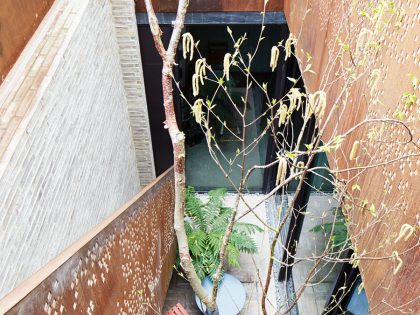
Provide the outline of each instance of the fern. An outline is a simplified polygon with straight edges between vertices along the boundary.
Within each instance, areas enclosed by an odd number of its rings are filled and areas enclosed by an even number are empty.
[[[257,232],[262,232],[263,230],[263,229],[256,225],[248,223],[239,222],[234,225],[234,229],[237,233],[254,234]]]
[[[211,231],[215,231],[224,232],[225,231],[228,224],[233,213],[233,209],[228,208],[230,209],[221,214],[212,222],[211,223],[210,229]]]
[[[227,246],[227,251],[226,249],[227,255],[228,264],[233,267],[240,267],[239,258],[239,249],[237,248],[229,242],[229,243]]]
[[[223,209],[224,200],[226,193],[226,189],[219,188],[217,189],[211,190],[208,194],[209,198],[206,204],[201,209],[203,213],[204,218],[205,218],[206,227],[210,232],[212,224],[212,223],[221,213],[222,207]]]
[[[346,221],[341,207],[339,207],[336,216],[335,222],[330,222],[317,225],[313,227],[310,231],[316,233],[324,233],[332,239],[328,248],[328,252],[332,253],[337,250],[345,248],[349,243],[347,227]],[[329,210],[335,213],[335,208],[333,208]]]
[[[220,232],[211,232],[213,233],[209,233],[208,236],[207,240],[210,247],[215,253],[219,253],[222,241],[222,240],[224,233]]]
[[[207,242],[207,237],[206,233],[200,230],[196,229],[191,232],[188,237],[188,242],[189,248],[192,254],[196,256],[201,254],[202,252],[206,250]]]
[[[245,234],[233,233],[228,242],[237,248],[242,252],[250,253],[254,253],[257,251],[257,247],[255,241],[249,236]]]
[[[198,197],[193,187],[187,187],[186,194],[185,227],[188,239],[188,243],[193,264],[198,275],[202,280],[205,276],[214,274],[219,264],[219,254],[223,237],[233,213],[233,209],[224,205],[226,193],[226,189],[221,188],[212,190],[208,192],[208,202],[201,201]],[[228,267],[239,267],[239,254],[243,252],[252,254],[257,252],[257,246],[251,235],[263,230],[254,224],[238,222],[234,226],[233,230],[228,242],[226,253],[226,262]]]
[[[186,194],[186,199],[185,212],[188,218],[190,218],[194,225],[199,227],[200,229],[204,230],[206,227],[206,223],[205,218],[202,210],[200,209],[204,206],[203,205],[202,201],[197,197],[195,191],[193,187],[187,187]]]

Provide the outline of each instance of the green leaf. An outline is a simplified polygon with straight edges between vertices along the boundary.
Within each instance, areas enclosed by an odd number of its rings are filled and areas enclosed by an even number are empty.
[[[208,198],[206,202],[200,201],[193,187],[188,187],[186,195],[185,227],[187,235],[188,243],[193,264],[198,276],[202,279],[207,275],[212,275],[216,270],[219,263],[219,253],[222,241],[224,235],[233,213],[233,209],[225,206],[226,189],[221,188],[212,190],[208,193]],[[239,262],[238,258],[240,252],[252,253],[256,253],[257,249],[256,242],[249,236],[255,233],[263,230],[259,227],[252,224],[239,222],[234,225],[233,230],[228,243],[228,247],[226,255],[228,261],[228,265],[232,266],[239,267]]]
[[[311,70],[312,64],[307,64],[307,66],[305,68],[304,72],[307,72]]]
[[[320,146],[320,150],[323,152],[331,153],[331,148],[328,146],[327,146],[323,145],[325,146]]]
[[[335,222],[328,222],[314,226],[310,231],[314,233],[325,233],[331,240],[329,248],[327,250],[331,253],[338,250],[337,248],[345,248],[349,243],[346,221],[343,213],[341,208],[333,208],[329,210],[336,216]]]
[[[369,206],[369,211],[372,215],[372,216],[376,217],[376,209],[374,204],[372,203],[370,207]]]
[[[217,256],[220,250],[222,240],[223,236],[223,233],[218,232],[214,232],[209,234],[208,233],[208,238],[207,238],[209,246],[209,247],[216,256]]]
[[[239,252],[237,248],[233,245],[229,243],[226,250],[228,263],[230,267],[240,267],[239,258]]]
[[[234,228],[233,228],[235,232],[240,233],[250,234],[254,234],[257,232],[263,232],[263,229],[256,225],[248,223],[241,222],[237,222],[236,224],[235,222]]]
[[[401,121],[404,120],[405,115],[404,114],[402,111],[398,110],[397,109],[394,113],[394,117],[395,117],[399,120]]]
[[[206,249],[206,241],[207,237],[204,232],[197,230],[192,233],[188,239],[188,244],[192,255],[196,256],[200,256]]]
[[[313,149],[313,144],[312,143],[310,144],[305,144],[305,146],[309,152],[310,151]]]

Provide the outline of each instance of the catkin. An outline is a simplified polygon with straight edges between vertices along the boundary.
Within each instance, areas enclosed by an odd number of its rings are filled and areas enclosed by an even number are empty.
[[[197,96],[199,93],[199,75],[195,73],[192,78],[193,92],[193,96]]]
[[[394,242],[396,243],[402,239],[403,237],[406,242],[411,236],[414,232],[415,228],[409,224],[403,224],[401,227],[400,232],[398,236],[395,240]]]
[[[285,123],[287,118],[288,109],[286,105],[284,104],[283,103],[280,107],[279,112],[279,127]]]
[[[353,144],[351,152],[349,158],[351,159],[349,160],[354,160],[356,158],[358,151],[360,143],[359,141],[355,141]]]
[[[189,33],[185,33],[182,35],[183,53],[183,58],[186,59],[189,52],[190,56],[190,60],[194,59],[193,58],[194,52],[194,40],[192,35],[188,32]]]
[[[202,113],[203,99],[200,98],[195,101],[193,106],[192,107],[192,112],[197,123],[200,124],[202,119]]]
[[[192,36],[191,34],[190,47],[190,62],[193,58],[194,54],[194,41]]]
[[[295,110],[299,110],[302,103],[302,99],[304,95],[300,92],[299,88],[291,88],[288,93],[287,96],[289,100],[289,112],[291,113]]]
[[[199,77],[200,81],[201,84],[204,85],[204,78],[206,74],[206,59],[204,58],[200,58],[199,60],[198,58],[195,64],[195,74]]]
[[[356,46],[356,53],[358,53],[363,50],[369,41],[369,39],[372,35],[374,33],[370,30],[366,28],[362,28],[357,39]]]
[[[370,91],[370,95],[373,96],[377,85],[381,76],[381,74],[380,69],[374,69],[371,74],[370,83],[370,87],[371,87]]]
[[[305,115],[307,119],[313,114],[315,115],[317,119],[321,120],[323,117],[325,112],[326,106],[326,93],[323,91],[318,91],[316,92],[308,95],[308,102],[306,107],[306,111]]]
[[[230,67],[231,55],[230,53],[226,53],[224,57],[223,66],[223,72],[225,76],[227,81],[229,81],[230,73]]]
[[[359,264],[360,260],[358,258],[357,260],[357,255],[356,253],[352,253],[352,254],[350,258],[350,263],[351,263],[353,268],[357,268]]]
[[[318,91],[318,100],[316,108],[316,115],[319,120],[320,120],[323,118],[325,111],[327,102],[326,101],[326,93],[323,91]]]
[[[397,260],[398,264],[397,265],[394,269],[393,274],[396,275],[399,271],[401,268],[403,264],[403,260],[399,257],[399,255],[397,251],[393,251],[393,257]]]
[[[292,53],[292,46],[296,44],[297,40],[292,33],[290,33],[288,38],[285,43],[285,60],[286,60],[291,57]]]
[[[276,180],[276,185],[278,185],[284,181],[286,176],[287,168],[287,162],[286,158],[282,157],[280,157],[279,160],[277,173]]]
[[[196,60],[195,65],[195,73],[199,73],[200,71],[201,66],[203,63],[203,59],[200,58]]]
[[[277,46],[273,46],[271,50],[270,66],[272,71],[273,73],[276,67],[277,67],[279,55],[279,50]]]

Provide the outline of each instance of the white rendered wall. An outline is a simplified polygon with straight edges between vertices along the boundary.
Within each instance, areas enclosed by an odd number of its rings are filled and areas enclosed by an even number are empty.
[[[57,0],[15,66],[5,83],[0,88],[0,299],[25,279],[106,217],[139,191],[140,184],[136,153],[130,122],[125,83],[122,72],[119,43],[117,39],[111,0]]]

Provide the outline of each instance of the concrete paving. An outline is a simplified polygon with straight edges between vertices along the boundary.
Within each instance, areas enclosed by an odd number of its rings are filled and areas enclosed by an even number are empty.
[[[316,233],[309,231],[316,225],[333,221],[332,212],[328,210],[338,205],[332,196],[318,193],[312,193],[308,202],[307,210],[296,255],[297,257],[302,258],[310,257],[316,254],[322,253],[325,249],[325,242],[322,233]],[[331,293],[335,281],[341,268],[340,264],[327,263],[322,262],[316,270],[314,275],[309,281],[301,297],[298,301],[298,306],[299,314],[304,315],[322,315],[325,304]],[[303,286],[308,272],[314,265],[314,261],[302,260],[293,267],[292,275],[296,292]]]

